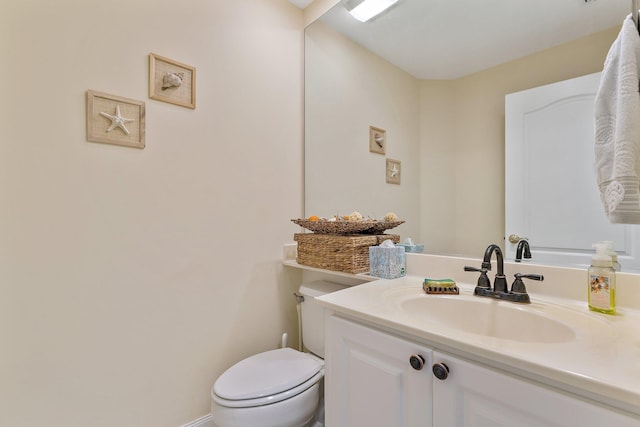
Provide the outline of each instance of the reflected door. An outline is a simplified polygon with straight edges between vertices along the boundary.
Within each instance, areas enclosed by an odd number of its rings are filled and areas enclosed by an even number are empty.
[[[517,244],[511,242],[509,236],[529,239],[534,262],[569,265],[590,265],[593,243],[606,240],[613,242],[624,270],[640,269],[637,252],[638,226],[610,224],[604,212],[596,182],[594,147],[594,101],[599,82],[600,72],[508,95],[505,100],[506,111],[505,184],[505,249],[509,258],[514,259]]]

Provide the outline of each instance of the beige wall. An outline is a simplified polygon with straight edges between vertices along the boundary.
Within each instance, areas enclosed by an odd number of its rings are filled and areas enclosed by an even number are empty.
[[[400,234],[402,239],[409,237],[417,239],[420,224],[418,190],[419,184],[419,81],[404,71],[375,55],[324,24],[318,22],[306,29],[305,42],[305,139],[305,194],[307,215],[331,216],[336,214],[345,215],[357,210],[366,216],[381,218],[388,212],[393,212],[407,222],[391,232]],[[369,129],[370,125],[387,130],[386,155],[369,152]],[[401,161],[401,185],[386,183],[386,158]]]
[[[418,197],[420,201],[420,224],[421,232],[419,242],[424,244],[426,253],[453,253],[457,251],[455,239],[457,205],[455,196],[457,180],[455,167],[456,163],[456,149],[455,138],[457,101],[453,95],[455,81],[422,80],[420,84],[420,181]]]
[[[297,323],[292,293],[301,277],[280,267],[281,247],[297,229],[288,219],[302,214],[302,52],[303,13],[285,0],[200,1],[116,0],[6,0],[0,18],[0,133],[0,426],[176,427],[209,412],[209,390],[215,378],[232,363],[250,354],[277,347],[283,330],[295,339]],[[85,93],[87,88],[146,101],[146,148],[142,150],[85,142]],[[150,51],[197,67],[197,110],[147,99],[147,57]]]
[[[455,253],[481,256],[488,243],[504,243],[504,98],[507,94],[550,83],[601,71],[606,55],[620,28],[608,30],[450,82],[421,81],[422,116],[421,140],[422,176],[422,235],[427,237],[426,242],[438,252]],[[442,212],[433,212],[427,207],[434,205],[453,216],[452,220]],[[442,159],[434,168],[434,159]]]
[[[342,0],[313,0],[304,10],[304,18],[305,26],[309,25],[321,16],[330,9]]]

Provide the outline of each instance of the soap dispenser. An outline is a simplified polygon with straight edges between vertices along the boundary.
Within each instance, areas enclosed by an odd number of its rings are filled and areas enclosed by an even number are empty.
[[[609,256],[610,254],[612,261],[612,266],[615,271],[621,271],[621,266],[618,260],[617,252],[615,251],[614,246],[614,242],[612,241],[603,241],[607,246],[607,252]]]
[[[615,314],[615,273],[611,256],[608,253],[608,245],[605,243],[597,243],[592,246],[597,250],[592,257],[592,261],[588,271],[588,303],[590,310],[608,314]]]

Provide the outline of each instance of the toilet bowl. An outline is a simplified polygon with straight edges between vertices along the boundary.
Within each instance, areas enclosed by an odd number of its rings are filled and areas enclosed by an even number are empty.
[[[323,426],[323,390],[322,383],[324,372],[324,309],[314,302],[315,297],[344,288],[346,286],[324,281],[317,281],[301,285],[300,292],[305,300],[301,304],[302,333],[303,341],[308,352],[302,352],[289,348],[266,351],[249,357],[237,363],[225,371],[216,381],[211,391],[211,407],[213,421],[217,427],[292,427]]]

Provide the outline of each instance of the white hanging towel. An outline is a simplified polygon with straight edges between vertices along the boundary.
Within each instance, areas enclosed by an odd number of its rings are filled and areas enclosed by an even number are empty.
[[[595,162],[598,184],[605,211],[611,223],[640,224],[640,94],[639,90],[640,66],[640,35],[630,14],[624,21],[620,32],[613,44],[606,58],[595,102]]]

